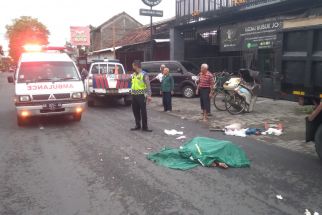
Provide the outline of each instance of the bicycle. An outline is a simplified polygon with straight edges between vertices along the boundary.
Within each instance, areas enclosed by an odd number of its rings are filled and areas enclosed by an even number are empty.
[[[223,86],[226,81],[229,80],[229,79],[231,75],[228,73],[224,71],[215,76],[215,87],[214,104],[215,108],[220,111],[225,111],[227,110],[226,103],[228,97],[229,99],[229,93],[225,90]]]

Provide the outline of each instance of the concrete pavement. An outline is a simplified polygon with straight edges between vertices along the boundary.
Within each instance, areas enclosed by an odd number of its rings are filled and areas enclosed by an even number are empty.
[[[241,123],[246,128],[252,127],[253,128],[264,128],[265,121],[273,123],[282,123],[284,127],[284,134],[278,137],[274,136],[251,136],[246,139],[254,139],[261,142],[274,145],[294,151],[311,155],[317,157],[315,150],[314,143],[305,143],[305,118],[307,115],[300,110],[304,109],[294,102],[279,100],[275,100],[263,98],[259,98],[255,106],[254,112],[237,115],[232,115],[225,111],[217,111],[212,104],[212,112],[213,116],[211,116],[207,124],[199,121],[201,114],[199,98],[187,99],[180,97],[173,97],[173,112],[169,113],[180,118],[184,118],[197,123],[206,126],[210,128],[215,127],[222,127],[235,123]],[[163,112],[162,99],[158,96],[153,99],[152,107],[159,112]]]

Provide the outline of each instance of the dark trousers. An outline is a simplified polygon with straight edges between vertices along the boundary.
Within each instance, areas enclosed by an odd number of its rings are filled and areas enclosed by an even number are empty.
[[[171,92],[162,92],[163,96],[163,101],[164,111],[172,111],[172,97]]]
[[[132,107],[133,113],[135,118],[136,126],[144,129],[148,128],[147,123],[147,114],[146,103],[146,99],[145,95],[133,95],[132,98]],[[141,118],[142,120],[142,127],[141,124]]]
[[[210,113],[210,98],[209,96],[210,92],[210,88],[201,88],[199,89],[200,99],[201,109],[207,111],[207,113]]]

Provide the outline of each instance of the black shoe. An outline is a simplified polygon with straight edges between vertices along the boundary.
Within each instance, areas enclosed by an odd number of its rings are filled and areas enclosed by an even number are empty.
[[[137,126],[136,127],[129,129],[132,131],[136,131],[141,129],[141,127]]]
[[[147,128],[143,128],[142,131],[147,132],[152,132],[152,130]]]

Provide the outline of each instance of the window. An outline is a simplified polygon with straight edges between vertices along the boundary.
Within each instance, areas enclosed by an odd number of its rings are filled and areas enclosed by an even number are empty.
[[[122,66],[121,66],[117,64],[108,64],[108,74],[113,74],[117,75],[120,74],[124,74],[124,70],[123,70]]]
[[[99,74],[99,65],[98,64],[94,64],[92,67],[91,72],[91,74]]]
[[[160,71],[160,65],[156,64],[143,64],[142,67],[143,70],[148,73],[159,73]]]
[[[175,64],[171,63],[173,64],[166,64],[166,65],[169,69],[170,73],[178,73],[181,68],[179,65]]]
[[[72,79],[79,80],[79,76],[75,67],[73,63],[71,62],[23,62],[22,64],[21,62],[20,70],[18,76],[18,82],[20,83],[46,81],[53,81],[63,79]]]
[[[184,66],[186,70],[196,75],[199,73],[199,69],[195,64],[188,62],[181,62],[183,66]]]
[[[107,74],[107,64],[100,64],[99,67],[100,74]]]

